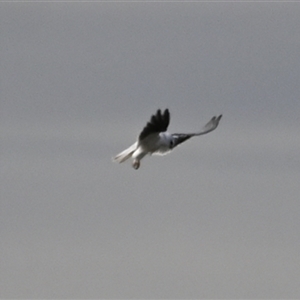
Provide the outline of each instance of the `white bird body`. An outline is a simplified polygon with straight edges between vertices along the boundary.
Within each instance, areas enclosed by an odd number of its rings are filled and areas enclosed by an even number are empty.
[[[172,136],[170,133],[166,132],[161,132],[158,134],[151,134],[147,137],[148,138],[143,140],[143,143],[140,143],[140,147],[144,149],[146,151],[152,154],[164,154],[170,151],[170,141],[172,140]]]
[[[181,134],[171,134],[168,132],[166,132],[170,119],[170,115],[167,108],[162,115],[159,109],[156,114],[151,117],[151,119],[144,128],[140,134],[137,141],[132,145],[114,157],[114,161],[121,163],[125,161],[131,157],[133,158],[133,164],[132,164],[135,169],[139,168],[141,159],[148,154],[150,155],[155,154],[163,155],[168,153],[175,147],[181,143],[194,136],[202,135],[212,131],[216,129],[222,116],[214,117],[204,126],[203,130],[197,133]]]

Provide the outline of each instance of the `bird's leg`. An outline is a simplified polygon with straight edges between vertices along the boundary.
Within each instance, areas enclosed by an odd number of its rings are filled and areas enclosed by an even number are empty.
[[[140,161],[136,159],[134,159],[132,164],[133,168],[137,170],[140,166]]]

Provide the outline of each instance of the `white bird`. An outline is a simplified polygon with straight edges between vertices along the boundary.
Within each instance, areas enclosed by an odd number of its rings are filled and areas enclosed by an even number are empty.
[[[116,162],[121,163],[132,157],[133,159],[132,165],[134,169],[138,169],[140,166],[140,162],[143,157],[148,154],[158,154],[162,155],[166,154],[183,142],[195,136],[199,136],[210,132],[216,129],[222,116],[222,115],[217,116],[219,117],[214,116],[203,128],[200,132],[192,133],[177,133],[171,134],[166,131],[168,127],[170,120],[170,114],[168,108],[162,113],[160,108],[151,118],[139,135],[137,141],[132,145],[114,157],[113,160]]]

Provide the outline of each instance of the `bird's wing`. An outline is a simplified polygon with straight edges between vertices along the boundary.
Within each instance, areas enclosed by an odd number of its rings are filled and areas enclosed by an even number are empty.
[[[170,121],[170,114],[168,109],[166,109],[162,114],[161,109],[157,110],[156,114],[152,116],[150,120],[143,129],[139,136],[139,141],[141,141],[150,135],[155,133],[157,134],[161,132],[165,132],[166,131]]]
[[[206,134],[214,130],[218,127],[219,122],[222,116],[222,115],[217,116],[219,117],[214,116],[203,128],[200,132],[196,133],[192,133],[191,135],[193,136],[197,136],[201,135]]]
[[[191,137],[203,135],[208,133],[214,130],[218,127],[219,122],[222,116],[222,115],[217,116],[219,117],[214,116],[203,128],[200,132],[192,133],[181,134],[179,133],[172,134],[172,135],[174,139],[175,143],[174,147],[183,142],[191,138]]]

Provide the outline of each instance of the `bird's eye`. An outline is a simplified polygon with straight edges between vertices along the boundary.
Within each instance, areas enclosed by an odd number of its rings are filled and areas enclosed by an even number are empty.
[[[170,148],[173,148],[174,144],[174,141],[172,139],[170,142]]]

